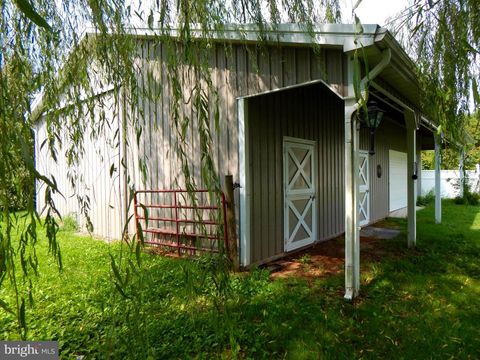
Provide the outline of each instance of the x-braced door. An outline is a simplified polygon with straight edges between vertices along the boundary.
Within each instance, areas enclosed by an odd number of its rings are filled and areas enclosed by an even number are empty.
[[[370,220],[370,200],[369,177],[369,156],[368,152],[360,151],[359,154],[359,198],[358,202],[359,206],[359,226],[367,225]]]
[[[313,243],[316,239],[317,220],[316,217],[316,182],[315,159],[315,142],[307,140],[285,137],[283,146],[284,152],[283,158],[284,164],[284,237],[285,251],[290,251]]]

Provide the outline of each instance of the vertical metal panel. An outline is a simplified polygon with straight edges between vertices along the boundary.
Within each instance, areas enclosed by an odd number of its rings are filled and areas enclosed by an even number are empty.
[[[219,123],[219,130],[216,138],[218,142],[218,165],[217,169],[221,175],[221,180],[223,180],[223,176],[228,172],[228,135],[227,128],[228,118],[227,114],[228,94],[228,90],[226,82],[226,71],[227,69],[225,48],[221,47],[218,47],[217,52],[217,62],[216,66],[217,74],[217,81],[216,86],[220,100],[219,107],[220,114]]]
[[[269,48],[270,54],[270,65],[271,87],[273,89],[277,89],[281,87],[283,83],[282,62],[282,47],[272,46],[274,47]]]
[[[257,76],[258,82],[258,90],[262,93],[271,89],[271,76],[270,50],[269,48],[261,48],[258,52],[258,78]]]
[[[311,79],[321,79],[325,80],[327,79],[326,74],[326,61],[325,63],[326,55],[326,51],[321,49],[319,49],[315,52],[310,50],[310,69]]]
[[[295,60],[296,67],[296,83],[302,83],[311,80],[310,69],[310,54],[311,50],[308,48],[296,48],[296,62]]]
[[[238,76],[236,71],[237,65],[237,59],[235,50],[230,48],[226,58],[227,64],[226,73],[227,90],[226,94],[227,94],[226,104],[227,110],[228,144],[228,169],[227,173],[233,175],[236,180],[238,180],[238,131],[237,114],[235,101],[238,96],[237,88],[238,88],[237,80]],[[234,201],[238,204],[238,198]],[[238,211],[236,213],[238,216]]]
[[[57,163],[52,159],[46,147],[40,148],[47,136],[46,121],[40,120],[36,125],[36,162],[37,170],[48,177],[54,176],[60,193],[53,194],[53,199],[57,208],[62,216],[66,216],[72,213],[76,214],[82,230],[86,232],[86,224],[85,219],[81,214],[81,209],[77,200],[77,195],[84,195],[89,197],[90,201],[89,215],[93,224],[93,235],[108,239],[121,238],[121,214],[123,209],[120,182],[118,171],[120,167],[120,147],[116,145],[119,139],[115,135],[119,125],[119,113],[114,104],[114,99],[112,93],[106,93],[98,96],[94,114],[94,123],[99,124],[101,113],[105,112],[105,117],[107,122],[97,139],[92,139],[90,130],[85,133],[84,142],[85,153],[73,170],[69,167],[65,154],[66,148],[57,148],[58,154]],[[45,186],[37,182],[37,209],[39,213],[45,207]],[[78,176],[72,187],[72,183],[66,174],[75,171],[71,176]],[[60,134],[65,145],[69,143],[66,134]],[[110,169],[116,169],[114,173],[110,177]]]
[[[344,75],[343,77],[344,54],[342,50],[332,49],[326,49],[326,71],[327,81],[335,90],[341,94],[344,94]]]
[[[281,60],[283,68],[282,78],[283,80],[283,88],[297,83],[296,78],[296,69],[297,65],[295,61],[295,48],[291,47],[284,47],[283,50],[282,58]]]

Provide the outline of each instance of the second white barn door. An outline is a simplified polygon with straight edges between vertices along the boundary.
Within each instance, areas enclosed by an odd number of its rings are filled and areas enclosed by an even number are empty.
[[[359,225],[363,226],[368,224],[370,220],[370,190],[369,167],[369,156],[368,152],[364,151],[359,151],[359,200],[358,204],[359,210]]]
[[[285,240],[284,247],[285,251],[290,251],[313,243],[316,239],[316,230],[317,226],[316,211],[316,182],[315,159],[315,142],[307,140],[285,137],[283,145],[284,181],[284,234]]]

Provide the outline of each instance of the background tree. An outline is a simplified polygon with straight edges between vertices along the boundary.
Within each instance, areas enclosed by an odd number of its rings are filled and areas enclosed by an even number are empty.
[[[418,66],[417,70],[420,80],[424,109],[430,117],[440,124],[440,130],[446,133],[452,141],[465,145],[465,132],[468,131],[469,113],[480,105],[480,98],[478,88],[478,82],[480,71],[480,0],[412,0],[409,7],[396,18],[391,25],[393,31],[400,39],[411,56],[415,59]],[[479,120],[478,112],[475,118]]]
[[[464,144],[465,150],[464,166],[465,170],[475,170],[477,164],[480,164],[480,123],[478,119],[478,110],[477,113],[467,116],[465,123],[465,128],[469,136],[468,137]],[[459,169],[459,162],[460,150],[453,145],[447,143],[445,147],[441,152],[442,160],[442,168],[446,169],[455,170]],[[424,169],[430,170],[434,170],[434,151],[422,151],[422,164]]]

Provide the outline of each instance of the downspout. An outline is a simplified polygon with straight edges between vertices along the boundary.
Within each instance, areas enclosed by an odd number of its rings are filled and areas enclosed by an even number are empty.
[[[346,168],[349,167],[351,172],[350,181],[346,177],[345,190],[352,195],[346,196],[345,213],[345,229],[346,233],[345,237],[346,241],[345,248],[345,299],[351,300],[358,295],[360,284],[360,251],[358,217],[358,194],[359,190],[358,171],[354,171],[356,166],[358,169],[358,160],[356,160],[358,155],[358,142],[356,139],[356,120],[352,118],[353,114],[357,111],[360,106],[360,102],[355,100],[353,96],[344,97],[345,103],[345,147],[350,149],[350,154],[346,153]],[[383,50],[381,61],[360,81],[360,89],[363,92],[370,82],[375,78],[390,64],[391,58],[391,48]],[[353,77],[349,73],[349,82]],[[348,95],[352,92],[350,87]],[[354,85],[350,82],[349,85]]]
[[[360,89],[365,89],[369,82],[373,80],[390,64],[391,58],[391,50],[392,49],[388,48],[382,51],[382,58],[380,62],[362,79],[360,85]]]

